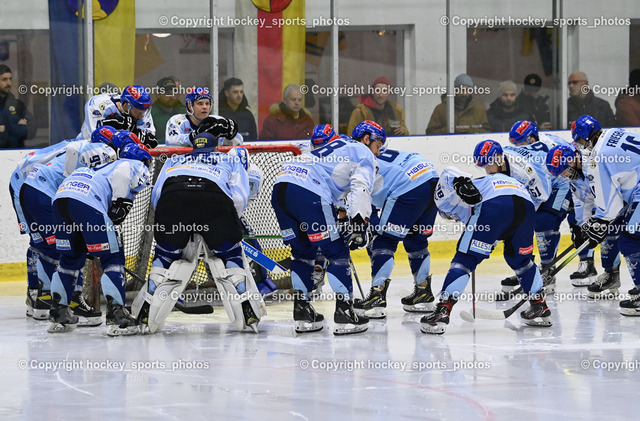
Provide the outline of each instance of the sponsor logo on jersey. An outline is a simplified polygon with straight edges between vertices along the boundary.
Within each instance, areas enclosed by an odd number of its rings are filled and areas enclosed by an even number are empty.
[[[54,234],[53,236],[47,237],[45,239],[47,244],[50,245],[56,243],[56,238]]]
[[[425,173],[431,170],[433,166],[425,162],[421,162],[415,165],[407,171],[405,173],[411,180],[415,179],[419,177]]]
[[[309,174],[308,169],[299,166],[288,164],[282,166],[282,170],[278,176],[283,175],[289,175],[298,178],[302,180],[306,180]]]
[[[533,245],[530,246],[525,248],[520,248],[518,252],[519,254],[524,255],[531,254],[533,251]]]
[[[293,230],[294,229],[288,228],[290,229],[283,230],[282,229],[281,234],[283,241],[287,241],[292,239],[295,238],[295,234]]]
[[[409,230],[407,228],[403,228],[402,226],[394,224],[388,222],[384,228],[385,232],[396,234],[403,237],[406,236]]]
[[[308,235],[308,237],[311,242],[315,242],[330,238],[330,235],[328,231],[324,231],[319,233],[313,234]]]
[[[490,255],[492,247],[492,245],[478,240],[473,240],[471,243],[470,247],[470,251],[474,251],[477,253],[485,255]]]
[[[34,242],[34,243],[38,243],[43,242],[43,240],[42,236],[38,233],[30,233],[31,237]]]
[[[109,243],[101,243],[99,244],[87,244],[86,246],[88,251],[90,252],[94,252],[105,251],[110,249]]]
[[[507,188],[518,188],[518,186],[512,182],[507,180],[493,180],[492,183],[494,189]]]
[[[56,239],[56,249],[59,250],[71,250],[70,241],[66,239]]]

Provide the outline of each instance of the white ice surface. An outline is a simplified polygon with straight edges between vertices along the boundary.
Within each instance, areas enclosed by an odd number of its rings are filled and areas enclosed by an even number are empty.
[[[472,309],[470,301],[460,301],[454,308],[451,323],[443,337],[420,333],[420,315],[404,313],[398,301],[413,288],[409,276],[394,278],[389,291],[388,320],[371,322],[367,333],[337,338],[332,333],[333,301],[316,302],[314,306],[328,318],[324,331],[302,335],[294,333],[291,302],[268,304],[269,314],[260,325],[260,334],[239,333],[229,324],[223,309],[217,306],[213,315],[189,315],[173,312],[161,334],[114,338],[106,337],[105,326],[78,329],[66,334],[47,334],[46,323],[24,317],[23,297],[0,297],[0,373],[0,419],[49,420],[149,420],[154,419],[197,420],[334,420],[359,419],[388,421],[402,419],[465,420],[635,419],[640,382],[640,318],[627,318],[618,314],[618,300],[594,301],[579,295],[571,299],[548,299],[555,324],[550,328],[526,327],[521,321],[518,312],[506,321],[483,320],[470,323],[460,320],[459,311]],[[505,274],[478,275],[478,291],[493,291]],[[575,265],[558,282],[558,291],[565,294],[587,294],[585,289],[572,288],[567,278]],[[623,293],[631,287],[630,277],[623,265]],[[480,302],[476,305],[488,308],[506,308],[507,304]],[[68,363],[68,368],[47,369],[46,365]]]

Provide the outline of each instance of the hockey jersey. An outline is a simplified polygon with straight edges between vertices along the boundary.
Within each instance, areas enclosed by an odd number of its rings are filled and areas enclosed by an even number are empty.
[[[372,204],[378,208],[382,208],[386,200],[391,197],[398,197],[412,189],[439,176],[433,164],[419,154],[396,151],[387,149],[384,153],[375,158],[379,166],[379,173],[380,177],[376,180],[376,185],[372,197]]]
[[[65,140],[56,144],[31,152],[21,159],[17,167],[12,174],[10,183],[15,193],[18,194],[23,183],[29,172],[30,172],[34,165],[38,164],[47,163],[60,154],[64,154],[65,149],[73,140]]]
[[[242,214],[247,206],[250,190],[248,173],[238,158],[232,155],[218,152],[211,153],[192,154],[181,156],[175,156],[169,159],[164,165],[157,180],[152,192],[152,203],[154,210],[162,193],[163,186],[168,178],[185,175],[204,178],[217,184],[225,194],[233,200],[238,215]]]
[[[76,139],[90,139],[93,132],[98,127],[97,123],[114,114],[118,115],[122,115],[115,102],[120,100],[107,94],[101,94],[92,97],[85,105],[85,119],[80,132]],[[155,135],[156,131],[150,110],[148,108],[143,114],[143,118],[137,121],[137,128],[143,131],[148,131]]]
[[[142,161],[127,159],[119,159],[95,170],[88,168],[79,168],[63,181],[56,193],[55,199],[64,198],[72,198],[80,201],[105,214],[110,210],[113,201],[119,198],[125,198],[133,201],[137,193],[149,185],[150,172]]]
[[[193,124],[186,114],[176,114],[170,118],[166,126],[165,143],[167,146],[180,147],[193,147],[188,135],[198,127]],[[243,137],[238,133],[233,140],[229,140],[223,137],[219,137],[219,145],[232,146],[243,145]],[[209,115],[209,117],[224,118],[218,115]]]
[[[339,139],[333,141],[322,147],[299,156],[295,160],[284,162],[276,179],[276,183],[286,182],[298,185],[319,195],[328,202],[337,206],[346,201],[348,217],[352,218],[359,214],[363,217],[369,217],[371,213],[371,195],[374,183],[374,178],[378,171],[378,165],[372,152],[367,146],[354,140]]]

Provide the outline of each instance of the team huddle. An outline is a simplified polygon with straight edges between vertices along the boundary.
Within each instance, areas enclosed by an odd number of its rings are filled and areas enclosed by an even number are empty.
[[[618,129],[602,130],[596,119],[583,115],[571,127],[573,143],[542,132],[530,121],[518,121],[509,132],[512,147],[490,140],[481,141],[473,150],[474,162],[488,174],[477,179],[451,166],[438,174],[432,162],[418,154],[390,150],[384,129],[372,120],[360,122],[349,136],[336,134],[330,125],[317,125],[309,142],[309,151],[282,164],[270,196],[284,243],[290,247],[294,329],[300,333],[322,330],[325,318],[311,306],[312,295],[325,275],[335,295],[334,335],[366,332],[369,318],[386,318],[387,296],[399,241],[403,241],[414,282],[414,291],[400,301],[405,311],[423,313],[421,331],[433,334],[444,334],[452,311],[475,269],[502,240],[505,259],[516,275],[502,281],[503,300],[520,288],[528,297],[529,307],[520,314],[526,325],[552,326],[552,316],[544,296],[554,291],[560,224],[568,217],[574,246],[580,253],[580,265],[571,278],[573,286],[587,286],[590,296],[619,291],[620,252],[625,258],[635,285],[631,299],[619,302],[621,315],[640,316],[640,275],[635,269],[640,261],[640,210],[640,136]],[[243,235],[251,230],[242,215],[262,188],[262,170],[250,162],[247,150],[238,146],[223,154],[217,148],[222,145],[242,145],[235,121],[210,114],[212,97],[206,88],[196,88],[186,97],[187,114],[174,116],[167,126],[167,144],[193,147],[192,153],[174,156],[165,162],[152,189],[151,204],[155,213],[155,255],[147,278],[128,312],[125,306],[125,257],[118,229],[131,209],[136,195],[150,185],[150,149],[158,145],[150,112],[151,99],[141,86],[131,85],[118,98],[100,94],[87,102],[83,127],[76,139],[63,141],[25,156],[12,175],[10,190],[22,233],[31,235],[27,258],[27,316],[50,321],[48,332],[67,332],[77,326],[100,326],[102,314],[82,299],[83,269],[87,257],[98,260],[103,271],[100,281],[107,304],[107,335],[112,336],[159,332],[201,259],[208,267],[230,320],[238,330],[255,330],[266,312],[262,296],[276,289],[263,270],[257,284],[242,246]],[[432,288],[429,241],[437,215],[466,224],[436,303]],[[350,251],[365,248],[370,256],[372,285],[369,294],[361,300],[354,297]],[[603,274],[596,278],[592,249],[601,243]],[[200,226],[197,232],[161,228],[178,226]],[[541,268],[533,260],[534,237],[540,253]]]

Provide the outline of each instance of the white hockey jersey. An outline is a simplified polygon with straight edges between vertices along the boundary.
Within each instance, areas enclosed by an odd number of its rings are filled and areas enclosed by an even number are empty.
[[[85,105],[85,119],[80,132],[76,139],[90,139],[93,132],[98,126],[98,122],[113,114],[122,115],[117,106],[115,101],[119,102],[119,98],[110,96],[109,94],[101,94],[92,97]],[[155,135],[156,131],[150,110],[148,108],[144,113],[142,119],[137,122],[137,128],[141,130],[150,132]]]
[[[193,147],[188,135],[198,127],[193,124],[186,114],[176,114],[170,118],[166,126],[165,143],[167,146],[178,147]],[[238,133],[231,141],[223,137],[219,137],[219,145],[232,146],[243,145],[243,137]],[[209,115],[209,117],[224,118],[218,115]]]

